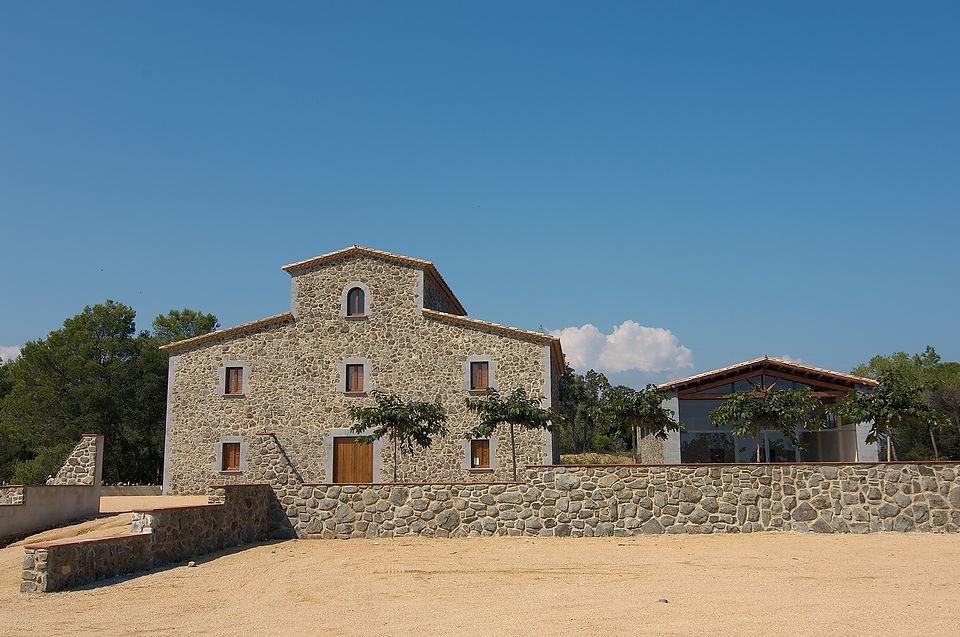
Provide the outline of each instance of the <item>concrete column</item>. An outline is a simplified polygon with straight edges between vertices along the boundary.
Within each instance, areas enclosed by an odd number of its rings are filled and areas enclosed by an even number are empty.
[[[175,373],[178,355],[171,355],[168,360],[168,371],[165,424],[162,487],[161,495],[169,495],[170,484],[171,452],[173,417],[172,402],[173,394]]]
[[[856,425],[857,457],[857,461],[862,462],[877,462],[879,458],[877,443],[867,443],[866,438],[875,421],[871,421],[861,422]]]
[[[680,445],[680,431],[670,431],[666,440],[663,441],[663,464],[677,464],[681,463]],[[679,400],[675,391],[672,391],[668,399],[662,402],[661,407],[671,411],[675,420],[679,421]]]

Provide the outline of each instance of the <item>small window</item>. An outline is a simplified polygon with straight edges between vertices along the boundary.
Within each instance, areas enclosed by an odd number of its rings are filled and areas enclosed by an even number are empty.
[[[227,442],[222,443],[221,458],[221,471],[240,471],[240,448],[241,446],[239,442]]]
[[[489,440],[472,440],[470,447],[471,452],[470,467],[474,469],[485,469],[490,468],[490,444]]]
[[[347,310],[346,315],[352,317],[358,317],[365,316],[365,297],[364,292],[360,287],[355,287],[350,289],[347,295]]]
[[[489,389],[489,362],[472,362],[470,365],[470,386],[471,390],[485,390]]]
[[[227,367],[225,370],[225,385],[224,394],[239,395],[243,394],[243,367]]]
[[[346,381],[345,388],[346,392],[364,392],[364,366],[361,364],[346,364]]]

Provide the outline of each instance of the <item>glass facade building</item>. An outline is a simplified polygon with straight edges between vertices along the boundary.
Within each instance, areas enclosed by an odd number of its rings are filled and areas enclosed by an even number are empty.
[[[670,390],[675,410],[684,427],[679,433],[679,463],[712,463],[753,462],[756,458],[756,441],[751,437],[737,437],[731,434],[732,423],[716,427],[709,416],[732,393],[746,391],[776,391],[805,388],[816,394],[825,405],[831,404],[850,391],[868,391],[875,381],[767,357],[662,385],[661,389]],[[776,431],[763,431],[760,443],[760,461],[765,462],[847,462],[876,460],[876,450],[857,438],[866,436],[862,423],[843,423],[821,413],[827,420],[827,426],[817,431],[805,431],[801,422],[797,424],[798,447],[786,436]]]

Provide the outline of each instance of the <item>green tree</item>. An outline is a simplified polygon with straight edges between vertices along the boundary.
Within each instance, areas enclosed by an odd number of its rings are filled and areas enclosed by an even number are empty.
[[[518,387],[504,400],[495,389],[491,389],[481,398],[465,398],[466,407],[479,416],[481,422],[467,434],[468,438],[485,438],[491,436],[499,425],[508,424],[511,443],[513,474],[514,481],[518,480],[516,454],[515,427],[521,427],[526,430],[551,430],[554,424],[560,423],[563,417],[559,413],[541,406],[542,398],[529,396],[524,388]]]
[[[559,435],[560,453],[581,453],[591,451],[607,452],[618,451],[628,448],[629,437],[625,440],[608,436],[610,428],[606,426],[602,418],[605,412],[598,408],[604,403],[604,396],[611,388],[609,381],[602,373],[590,370],[585,374],[581,375],[568,365],[559,379],[559,386],[557,410],[564,418],[561,424],[554,423]]]
[[[50,332],[47,337],[26,344],[17,359],[2,366],[2,384],[6,392],[0,399],[0,480],[35,483],[56,472],[82,433],[99,433],[105,436],[104,481],[111,482],[157,483],[161,477],[167,373],[167,356],[158,349],[159,342],[150,332],[136,333],[134,309],[109,299],[65,320],[61,329]]]
[[[394,450],[393,481],[398,482],[399,453],[412,454],[418,448],[425,449],[431,446],[434,436],[445,436],[448,432],[446,424],[447,416],[442,404],[419,401],[405,402],[396,395],[374,391],[373,396],[377,402],[377,406],[353,407],[349,410],[350,416],[356,423],[350,429],[359,435],[358,442],[371,443],[385,436],[392,441]],[[369,434],[362,433],[369,430]]]
[[[960,363],[944,362],[934,348],[928,345],[921,353],[910,355],[904,352],[895,352],[887,356],[876,355],[867,363],[859,366],[853,370],[855,374],[877,379],[882,371],[892,370],[902,374],[907,378],[924,386],[923,401],[949,415],[955,427],[938,428],[930,427],[926,429],[913,427],[903,428],[897,432],[895,443],[881,437],[880,442],[883,447],[891,444],[890,454],[894,460],[921,460],[946,458],[960,459]]]
[[[949,423],[949,417],[942,412],[929,406],[922,398],[928,387],[925,383],[893,367],[879,372],[878,385],[869,393],[853,391],[831,409],[835,414],[849,422],[874,421],[865,441],[873,443],[882,440],[886,441],[886,460],[891,462],[895,436],[912,429],[924,431],[946,427]]]
[[[153,338],[161,345],[202,335],[217,329],[219,325],[216,315],[199,312],[185,308],[181,310],[171,310],[165,315],[158,315],[153,322]]]
[[[668,394],[658,389],[656,385],[648,384],[643,390],[637,391],[625,386],[613,387],[604,392],[601,403],[596,407],[597,417],[603,419],[614,431],[630,440],[634,461],[640,462],[639,441],[640,436],[651,436],[664,441],[668,436],[668,432],[681,430],[682,426],[675,418],[672,411],[662,407],[662,403],[669,398]]]
[[[927,345],[922,353],[911,355],[905,352],[895,352],[887,356],[879,355],[872,357],[868,363],[859,365],[852,370],[853,374],[860,376],[877,379],[882,372],[893,370],[915,380],[921,380],[931,370],[935,368],[940,364],[941,358],[934,348]]]
[[[760,388],[755,390],[736,392],[732,394],[710,413],[710,418],[715,426],[720,427],[733,423],[731,434],[736,437],[754,437],[756,451],[756,462],[761,462],[761,437],[764,430],[775,430],[788,438],[795,447],[800,447],[797,425],[813,429],[819,428],[823,424],[814,416],[822,410],[822,402],[808,389],[795,389],[773,390]]]

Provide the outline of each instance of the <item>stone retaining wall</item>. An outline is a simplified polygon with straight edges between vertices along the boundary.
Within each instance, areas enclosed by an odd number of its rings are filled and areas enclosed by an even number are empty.
[[[101,538],[70,540],[25,545],[21,592],[50,592],[128,573],[145,570],[168,563],[182,561],[228,547],[267,539],[269,531],[269,512],[274,496],[268,485],[232,485],[213,487],[209,504],[165,509],[134,511],[130,533]]]
[[[527,467],[525,483],[484,483],[345,485],[290,485],[275,487],[282,511],[299,538],[390,537],[412,535],[452,537],[479,535],[593,536],[680,533],[783,531],[845,532],[902,531],[957,532],[960,528],[960,463],[919,464],[650,466],[596,467]]]

